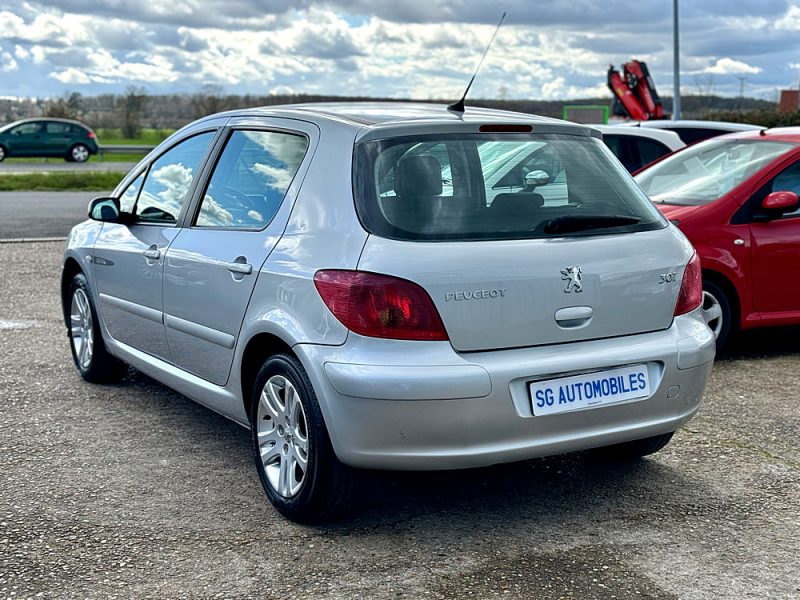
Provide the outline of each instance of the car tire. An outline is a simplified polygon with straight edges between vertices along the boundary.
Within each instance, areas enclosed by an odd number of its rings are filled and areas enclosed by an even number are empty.
[[[721,350],[738,328],[729,296],[718,284],[711,280],[704,279],[702,283],[703,291],[703,300],[702,307],[703,317],[709,327],[715,335],[717,350]]]
[[[654,453],[662,449],[669,443],[673,436],[674,432],[664,434],[612,445],[596,449],[596,453],[605,458],[618,461],[626,461],[635,460]]]
[[[85,144],[79,143],[72,146],[67,153],[66,160],[70,162],[75,162],[82,163],[87,161],[90,155],[90,150]]]
[[[1,162],[5,159],[7,155],[7,151],[5,147],[2,145],[0,145],[0,162]]]
[[[103,339],[89,284],[84,274],[78,272],[72,280],[68,291],[67,312],[69,323],[68,334],[73,361],[83,379],[92,383],[111,383],[121,380],[129,369],[126,364],[110,354],[107,350]]]
[[[335,455],[312,384],[301,363],[294,356],[279,353],[266,360],[258,373],[252,393],[250,414],[253,450],[257,471],[267,497],[279,512],[293,521],[309,523],[327,520],[339,514],[349,507],[355,482],[355,470],[341,463]]]

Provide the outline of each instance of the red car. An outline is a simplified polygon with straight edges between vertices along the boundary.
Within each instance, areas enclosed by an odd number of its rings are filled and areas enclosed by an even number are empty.
[[[777,128],[761,131],[736,133],[707,140],[674,153],[639,172],[635,179],[665,216],[678,226],[695,246],[701,259],[704,294],[703,308],[707,322],[717,338],[718,348],[739,329],[800,324],[800,158],[800,128]]]

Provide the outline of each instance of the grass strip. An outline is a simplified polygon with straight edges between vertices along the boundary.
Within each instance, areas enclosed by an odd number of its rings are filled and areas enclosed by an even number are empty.
[[[125,174],[121,172],[52,172],[48,173],[15,174],[0,175],[0,191],[105,191],[114,189]]]

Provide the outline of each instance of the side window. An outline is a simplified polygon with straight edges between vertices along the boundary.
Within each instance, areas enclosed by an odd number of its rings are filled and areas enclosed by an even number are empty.
[[[256,131],[234,131],[228,140],[215,168],[202,202],[196,225],[203,227],[222,227],[263,228],[269,223],[277,212],[308,148],[308,140],[305,136],[278,132]]]
[[[32,123],[25,123],[13,129],[11,132],[14,135],[34,135],[40,133],[43,125],[39,122],[34,122]]]
[[[647,165],[661,157],[671,152],[671,150],[665,145],[659,142],[653,140],[642,138],[638,138],[635,143],[638,150],[639,160],[635,170]]]
[[[132,213],[144,178],[144,171],[132,181],[126,188],[120,196],[120,211],[127,213]]]
[[[638,155],[635,151],[635,144],[633,136],[604,135],[603,140],[612,152],[623,165],[629,173],[636,170],[641,166]]]
[[[788,167],[773,179],[770,191],[791,191],[800,195],[800,160]],[[800,208],[790,212],[784,213],[781,218],[796,217],[800,216]]]
[[[150,167],[135,208],[135,214],[140,221],[169,224],[176,222],[198,167],[216,132],[207,132],[192,137],[178,144],[157,159]]]
[[[69,133],[71,129],[70,125],[68,124],[57,122],[46,122],[46,131],[48,134],[61,135]]]

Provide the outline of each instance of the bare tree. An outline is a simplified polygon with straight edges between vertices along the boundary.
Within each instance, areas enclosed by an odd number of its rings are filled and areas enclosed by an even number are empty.
[[[694,76],[694,82],[699,96],[701,97],[700,102],[700,107],[705,118],[710,111],[714,102],[715,79],[713,73],[708,73],[706,74],[698,74]]]
[[[224,90],[220,85],[206,84],[199,91],[192,95],[191,102],[195,118],[199,118],[226,110],[230,107],[229,98],[224,95]]]
[[[44,116],[72,119],[76,120],[80,119],[83,113],[82,104],[83,106],[83,96],[78,92],[71,92],[67,91],[62,98],[48,100],[44,107]]]
[[[145,88],[134,86],[129,86],[126,90],[125,95],[117,98],[116,103],[117,111],[120,117],[121,127],[123,137],[133,139],[137,138],[141,130],[141,120],[148,98]]]

